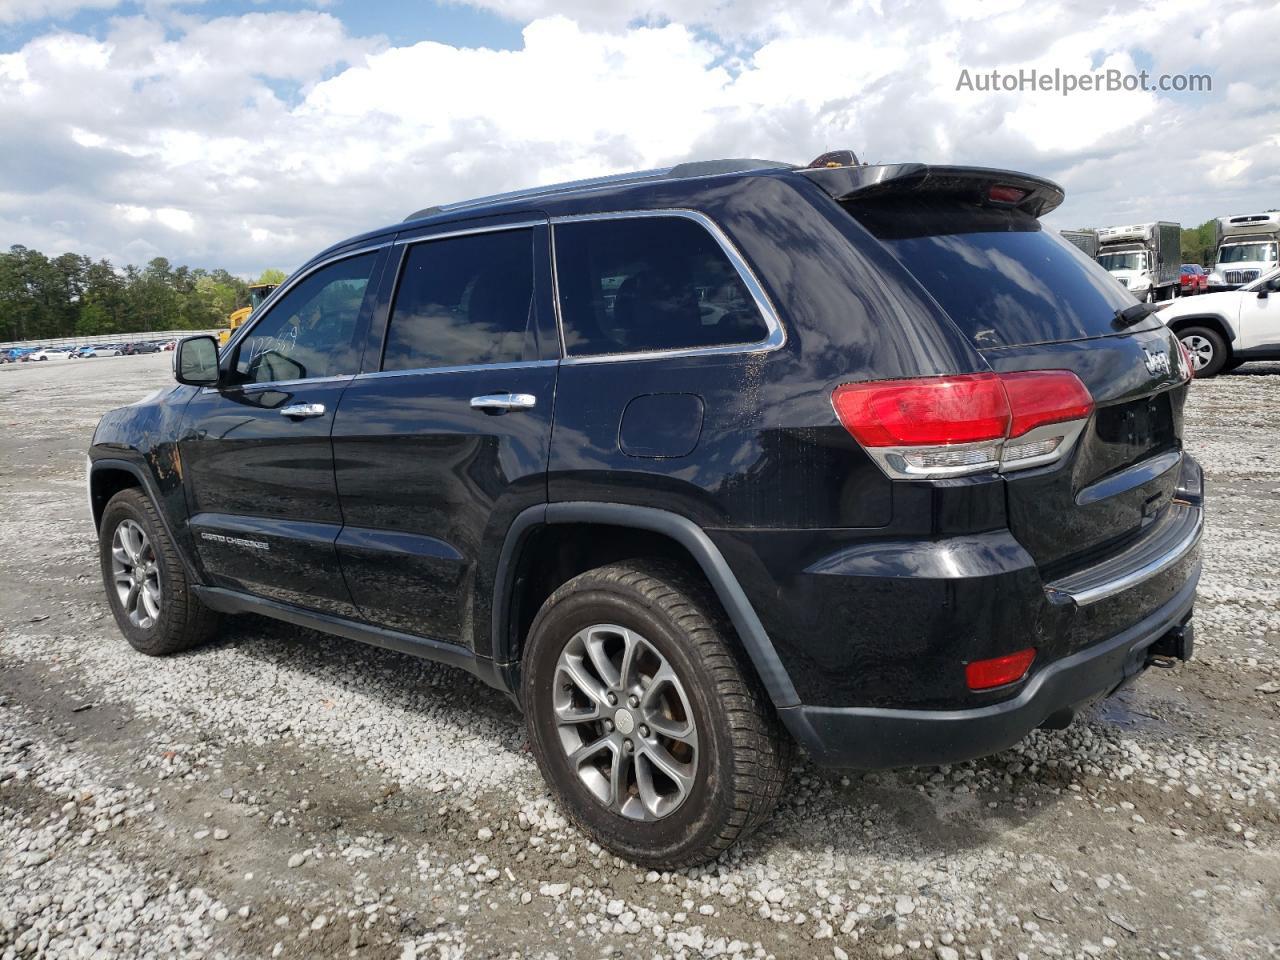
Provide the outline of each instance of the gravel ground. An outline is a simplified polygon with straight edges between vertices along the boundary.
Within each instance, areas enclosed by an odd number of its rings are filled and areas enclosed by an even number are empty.
[[[788,795],[771,824],[712,867],[670,874],[640,871],[583,841],[552,806],[526,748],[519,714],[506,702],[462,672],[256,618],[232,620],[213,646],[162,661],[135,655],[118,634],[102,596],[83,487],[83,454],[99,414],[167,382],[169,355],[0,367],[0,876],[0,957],[101,957],[806,957],[1003,958],[1064,957],[1255,958],[1280,955],[1280,364],[1256,364],[1192,388],[1187,432],[1211,484],[1194,662],[1152,672],[1064,732],[1040,731],[998,757],[954,766],[841,777],[799,762]]]

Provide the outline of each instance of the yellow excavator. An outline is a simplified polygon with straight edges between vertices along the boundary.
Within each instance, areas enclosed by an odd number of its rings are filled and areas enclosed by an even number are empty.
[[[278,284],[272,283],[253,284],[248,287],[250,299],[249,305],[238,309],[230,314],[227,328],[219,332],[219,346],[226,345],[234,331],[246,321],[263,301],[275,290]]]

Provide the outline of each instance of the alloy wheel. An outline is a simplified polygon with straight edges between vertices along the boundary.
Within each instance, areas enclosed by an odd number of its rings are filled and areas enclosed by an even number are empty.
[[[113,533],[111,552],[113,583],[122,608],[132,624],[143,629],[150,629],[159,618],[162,598],[157,559],[152,545],[142,526],[131,519],[123,519]]]
[[[1205,337],[1193,334],[1182,340],[1191,358],[1193,366],[1196,371],[1202,370],[1214,361],[1214,348],[1212,343]]]
[[[687,799],[695,784],[698,760],[698,734],[690,700],[678,675],[656,647],[635,631],[614,624],[597,624],[576,632],[564,647],[558,658],[554,682],[553,703],[560,743],[572,769],[596,800],[615,813],[632,820],[655,821],[670,815]]]

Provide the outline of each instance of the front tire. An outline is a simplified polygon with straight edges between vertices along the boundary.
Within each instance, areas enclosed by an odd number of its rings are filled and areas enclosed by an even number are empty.
[[[731,638],[731,630],[706,586],[676,566],[658,561],[634,561],[593,569],[563,584],[545,603],[532,624],[523,659],[521,692],[532,753],[562,807],[585,833],[619,856],[650,868],[675,869],[707,862],[756,829],[772,813],[782,793],[792,749],[767,698]]]
[[[141,489],[127,488],[111,498],[103,512],[99,528],[100,563],[107,597],[118,626],[133,649],[151,656],[167,655],[189,649],[209,639],[216,632],[219,616],[203,606],[191,591],[185,568],[150,498]]]
[[[1182,329],[1177,335],[1191,356],[1196,378],[1205,379],[1213,377],[1220,373],[1229,359],[1228,349],[1222,338],[1216,331],[1209,328],[1196,326]]]

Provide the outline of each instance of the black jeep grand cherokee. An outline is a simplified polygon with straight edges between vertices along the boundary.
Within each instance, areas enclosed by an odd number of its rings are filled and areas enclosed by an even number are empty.
[[[793,741],[823,766],[866,768],[951,762],[1002,750],[1038,726],[1057,726],[1149,665],[1189,657],[1202,515],[1201,469],[1182,449],[1182,411],[1191,371],[1174,338],[1104,272],[1037,220],[1064,198],[1054,183],[1009,171],[917,165],[859,166],[852,157],[806,168],[759,161],[712,161],[433,208],[325,250],[281,286],[220,352],[210,337],[187,338],[175,352],[177,387],[103,417],[92,444],[89,484],[107,594],[122,632],[144,654],[173,653],[213,635],[219,614],[251,612],[463,667],[521,704],[536,761],[569,812],[598,842],[640,864],[668,867],[711,859],[767,818],[782,792]]]

